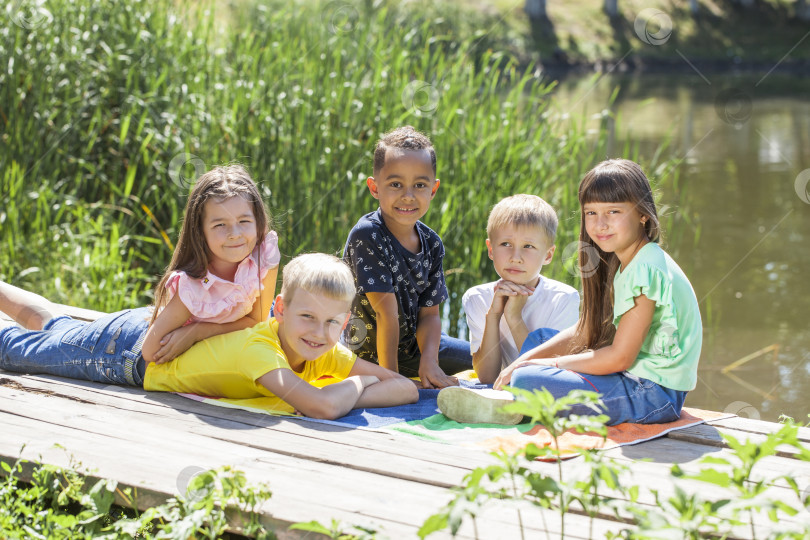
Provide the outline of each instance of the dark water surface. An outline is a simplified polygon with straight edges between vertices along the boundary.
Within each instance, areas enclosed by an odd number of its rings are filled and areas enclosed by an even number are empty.
[[[678,182],[663,182],[660,201],[667,215],[664,247],[683,268],[697,292],[704,324],[704,344],[697,387],[686,400],[689,405],[775,421],[781,413],[807,422],[810,411],[810,283],[808,276],[810,229],[810,78],[754,75],[739,76],[694,74],[605,77],[596,82],[590,77],[565,79],[556,91],[563,111],[592,113],[594,129],[599,125],[598,113],[608,108],[619,116],[610,157],[619,157],[627,139],[639,142],[642,158],[651,154],[665,139],[671,141],[667,152],[681,160]],[[611,94],[616,87],[620,89],[613,105],[609,106]],[[656,171],[646,171],[654,179]]]

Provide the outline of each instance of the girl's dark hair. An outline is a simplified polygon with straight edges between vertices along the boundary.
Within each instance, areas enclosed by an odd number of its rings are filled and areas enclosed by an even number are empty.
[[[579,252],[579,265],[582,277],[583,291],[583,310],[576,329],[578,335],[583,336],[586,350],[600,348],[612,343],[615,333],[613,322],[613,279],[620,262],[616,254],[605,252],[592,240],[586,230],[584,205],[590,203],[607,203],[630,202],[642,216],[647,218],[644,224],[646,235],[649,241],[658,242],[660,237],[660,226],[652,191],[649,181],[638,164],[630,160],[616,159],[601,162],[586,174],[579,186],[578,196],[581,209],[581,222]]]
[[[251,204],[257,230],[257,238],[256,245],[261,245],[268,230],[270,219],[256,184],[243,166],[236,164],[215,167],[201,176],[196,182],[188,199],[178,240],[170,263],[154,291],[155,307],[150,324],[155,320],[159,312],[169,301],[166,284],[173,271],[183,271],[191,278],[201,279],[206,276],[209,263],[208,249],[202,228],[205,204],[211,200],[220,202],[235,196],[240,196]]]

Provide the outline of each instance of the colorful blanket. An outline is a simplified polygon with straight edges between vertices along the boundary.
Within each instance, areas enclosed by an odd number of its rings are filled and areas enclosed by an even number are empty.
[[[553,442],[549,432],[541,425],[522,424],[515,426],[508,426],[489,424],[463,424],[450,420],[438,411],[437,400],[438,390],[419,390],[420,398],[418,403],[386,408],[358,409],[335,421],[291,416],[287,413],[267,409],[262,406],[262,398],[247,400],[221,399],[185,394],[178,395],[213,405],[242,409],[266,414],[285,415],[305,421],[401,434],[441,443],[484,448],[490,451],[501,450],[514,452],[532,443],[540,447],[551,446]],[[564,458],[577,456],[579,449],[608,449],[639,443],[663,436],[669,432],[703,423],[733,416],[732,414],[688,408],[684,408],[679,421],[663,424],[634,424],[626,423],[608,427],[606,439],[594,433],[565,432],[558,440],[560,453]],[[464,386],[484,388],[466,381],[460,381]]]

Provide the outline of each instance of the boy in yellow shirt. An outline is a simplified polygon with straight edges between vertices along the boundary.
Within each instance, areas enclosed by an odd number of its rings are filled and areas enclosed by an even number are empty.
[[[355,289],[351,270],[333,255],[309,254],[296,257],[284,268],[282,290],[276,301],[274,318],[247,329],[217,336],[201,341],[170,363],[146,365],[140,351],[148,325],[148,311],[142,308],[109,314],[90,324],[63,316],[53,317],[51,303],[42,297],[0,282],[0,309],[33,332],[14,326],[0,330],[0,369],[26,373],[44,373],[100,382],[141,386],[146,390],[186,392],[210,396],[241,399],[265,398],[264,407],[284,412],[296,411],[315,418],[333,419],[344,415],[354,408],[384,407],[418,401],[417,388],[405,378],[382,367],[360,359],[337,342],[348,320]],[[325,375],[330,375],[340,380],[321,389],[310,383]]]

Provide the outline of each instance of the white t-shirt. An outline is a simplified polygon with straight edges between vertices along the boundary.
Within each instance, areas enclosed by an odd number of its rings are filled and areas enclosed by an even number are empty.
[[[579,295],[576,289],[566,284],[541,276],[534,293],[529,297],[522,311],[522,317],[530,332],[540,328],[552,328],[560,331],[575,325],[579,316]],[[476,353],[480,347],[484,331],[486,315],[494,297],[495,281],[470,288],[463,296],[462,301],[470,334],[471,352]],[[519,352],[505,318],[500,319],[500,343],[502,368],[508,366],[519,356]]]

